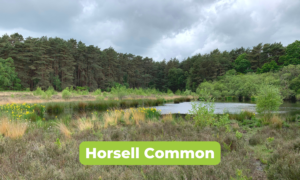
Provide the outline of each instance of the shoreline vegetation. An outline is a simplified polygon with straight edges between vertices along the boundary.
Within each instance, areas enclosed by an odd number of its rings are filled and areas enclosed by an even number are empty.
[[[117,100],[107,100],[99,99],[92,102],[79,102],[70,108],[78,112],[73,115],[69,113],[59,115],[62,109],[73,104],[68,102],[41,104],[8,104],[0,107],[0,162],[5,165],[0,167],[0,178],[5,179],[97,179],[175,179],[180,177],[185,179],[297,179],[300,174],[300,157],[299,153],[300,141],[300,116],[290,120],[286,116],[272,113],[277,110],[283,99],[277,86],[262,86],[258,91],[258,95],[256,101],[258,114],[246,111],[234,114],[214,114],[214,98],[207,89],[199,89],[196,94],[190,95],[191,99],[186,96],[172,100],[177,103],[190,100],[194,101],[200,99],[199,103],[192,102],[193,106],[188,115],[172,114],[161,115],[159,111],[150,106],[165,102],[165,99],[143,99],[127,100],[116,91],[114,98],[121,98]],[[82,141],[216,141],[220,143],[222,157],[221,164],[214,166],[84,166],[79,161],[78,147]],[[44,113],[50,110],[52,115],[45,119]],[[91,107],[90,114],[85,110]],[[32,92],[36,95],[43,91],[38,92]],[[73,94],[68,90],[67,95]],[[94,107],[103,109],[99,111]],[[127,110],[120,108],[124,106]]]
[[[290,117],[276,113],[283,100],[300,101],[300,41],[296,41],[286,47],[279,43],[257,45],[250,49],[241,48],[230,51],[221,52],[217,49],[208,54],[198,54],[179,62],[176,58],[169,61],[154,62],[151,58],[119,53],[112,48],[101,50],[97,47],[86,45],[73,39],[66,41],[59,38],[25,38],[17,33],[9,36],[4,34],[0,39],[0,179],[96,179],[100,180],[111,179],[228,179],[235,180],[246,179],[300,179],[300,115]],[[220,143],[222,156],[221,163],[215,166],[84,166],[79,161],[79,144],[84,141],[215,141]],[[230,100],[250,100],[256,103],[256,113],[245,111],[233,114],[228,113],[214,114],[214,103],[216,99]],[[161,114],[154,106],[168,102],[179,103],[192,100],[192,108],[188,114]]]

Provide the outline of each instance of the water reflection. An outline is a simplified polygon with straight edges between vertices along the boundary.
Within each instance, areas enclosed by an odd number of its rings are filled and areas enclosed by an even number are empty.
[[[255,103],[247,102],[215,102],[215,114],[223,114],[224,111],[231,113],[237,113],[243,110],[245,110],[256,113],[255,108],[256,110],[256,105]],[[173,113],[188,114],[189,112],[192,108],[191,102],[182,102],[184,103],[174,104],[166,104],[163,106],[156,106],[157,109],[161,110],[161,113],[164,114]],[[284,102],[281,106],[279,112],[280,113],[284,113],[299,114],[300,112],[300,104],[299,102],[295,103],[289,102]],[[195,102],[198,103],[200,102]]]

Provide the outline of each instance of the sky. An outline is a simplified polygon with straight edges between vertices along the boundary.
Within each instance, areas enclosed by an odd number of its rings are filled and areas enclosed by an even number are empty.
[[[182,60],[199,53],[204,54],[216,49],[229,51],[238,47],[251,48],[259,44],[279,42],[286,46],[296,40],[300,40],[300,0],[0,0],[0,35],[18,33],[25,37],[59,37],[66,40],[73,38],[86,44],[98,46],[101,50],[112,47],[118,52],[149,57],[156,61],[168,60],[175,58]]]

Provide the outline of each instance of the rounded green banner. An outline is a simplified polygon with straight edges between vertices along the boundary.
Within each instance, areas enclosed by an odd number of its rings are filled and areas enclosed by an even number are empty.
[[[221,159],[221,148],[219,142],[205,141],[136,141],[108,141],[104,142],[89,141],[80,143],[79,152],[79,156],[80,162],[84,165],[216,165],[220,163]]]

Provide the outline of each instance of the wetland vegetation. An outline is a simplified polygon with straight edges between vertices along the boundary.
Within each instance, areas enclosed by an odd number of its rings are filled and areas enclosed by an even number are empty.
[[[284,48],[281,43],[259,44],[251,49],[239,48],[229,51],[221,52],[217,49],[208,54],[198,54],[179,62],[176,58],[169,61],[154,62],[151,58],[119,53],[112,48],[101,50],[97,47],[86,45],[73,39],[66,41],[59,38],[25,38],[17,33],[9,36],[4,34],[0,39],[0,179],[165,179],[298,179],[300,175],[300,112],[296,108],[292,114],[279,113],[285,99],[296,103],[300,98],[300,42],[296,41]],[[79,144],[84,141],[216,141],[220,143],[222,152],[221,163],[215,166],[84,166],[79,161]],[[236,112],[226,111],[226,108],[219,108],[215,101],[250,101],[254,110],[240,109]],[[166,103],[181,106],[189,101],[190,107],[184,112],[165,113],[158,108]]]

